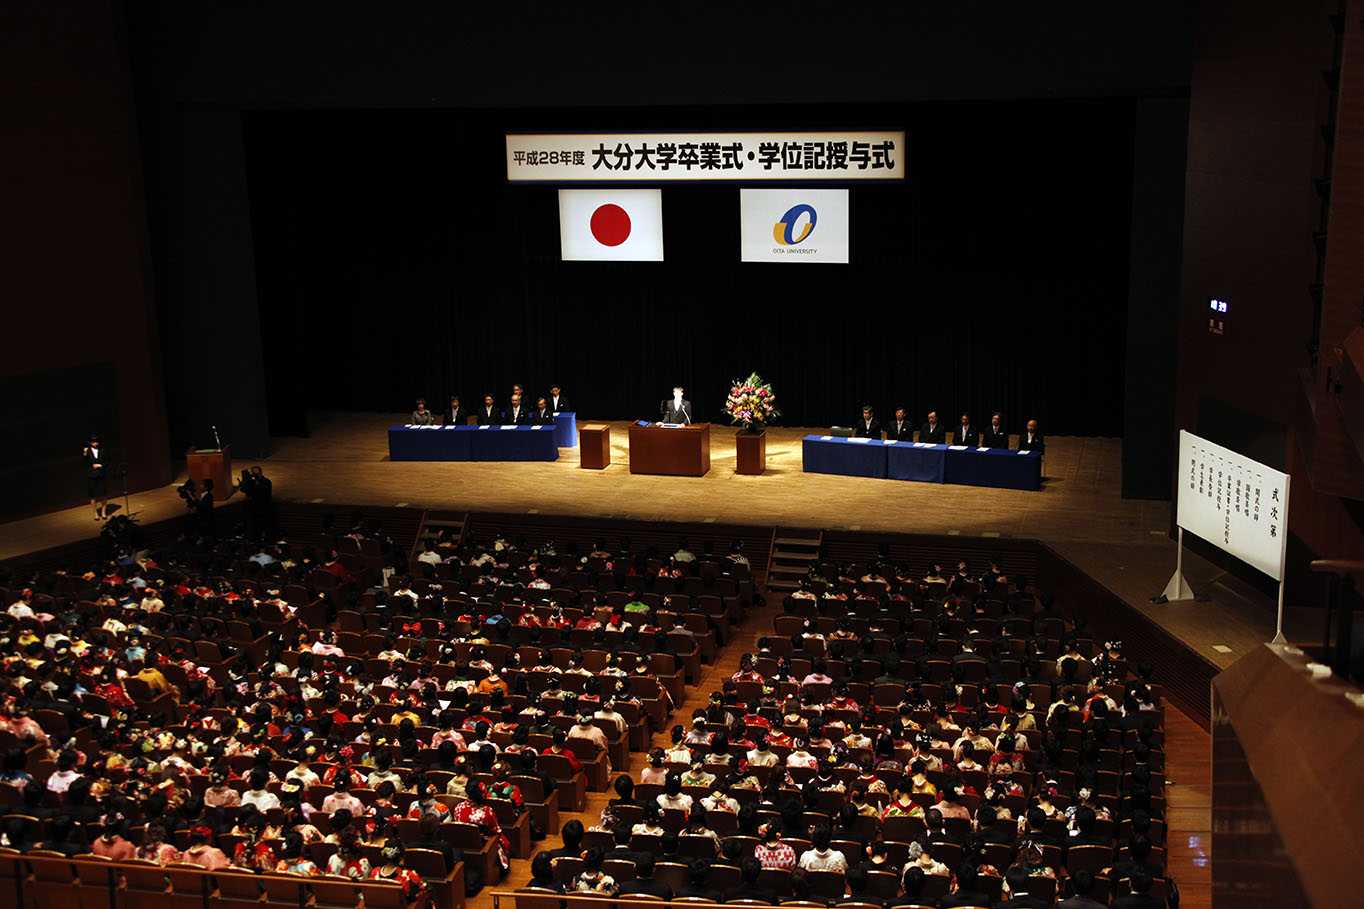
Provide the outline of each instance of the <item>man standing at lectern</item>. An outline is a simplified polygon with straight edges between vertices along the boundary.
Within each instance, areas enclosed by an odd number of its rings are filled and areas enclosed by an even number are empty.
[[[691,402],[683,397],[684,390],[682,386],[678,386],[673,389],[672,397],[664,400],[661,405],[662,421],[666,423],[688,424],[692,423],[692,409]]]

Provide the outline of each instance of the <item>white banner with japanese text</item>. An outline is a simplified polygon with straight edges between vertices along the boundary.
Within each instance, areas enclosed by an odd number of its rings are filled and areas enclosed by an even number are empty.
[[[1239,558],[1278,581],[1282,581],[1287,539],[1286,527],[1290,476],[1182,430],[1180,434],[1179,488],[1177,500],[1177,522],[1179,526]]]
[[[781,133],[603,133],[507,134],[506,139],[507,179],[513,183],[636,183],[737,181],[827,182],[901,181],[904,177],[904,132],[817,131]]]

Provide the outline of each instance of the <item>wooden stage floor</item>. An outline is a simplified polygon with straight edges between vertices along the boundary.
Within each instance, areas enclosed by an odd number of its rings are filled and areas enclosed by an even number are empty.
[[[1212,602],[1152,605],[1147,599],[1164,588],[1175,563],[1175,544],[1169,539],[1170,503],[1121,499],[1121,439],[1050,436],[1042,491],[1032,492],[830,476],[801,472],[801,438],[813,430],[786,428],[768,430],[768,471],[762,476],[736,476],[734,429],[717,425],[712,428],[712,468],[701,478],[630,475],[624,421],[613,424],[611,466],[603,471],[578,470],[578,449],[563,449],[557,462],[389,462],[386,427],[405,418],[395,414],[318,413],[310,415],[311,437],[274,439],[272,456],[259,462],[272,479],[276,497],[290,501],[499,512],[579,515],[633,520],[707,522],[1032,539],[1042,541],[1222,668],[1273,635],[1274,604],[1251,589],[1226,581],[1211,584]],[[0,560],[90,537],[99,529],[86,506],[0,525]],[[145,522],[175,517],[185,511],[173,485],[132,495],[130,508]],[[1185,575],[1196,590],[1203,590],[1219,576],[1217,567],[1186,553]],[[1289,638],[1308,641],[1318,627],[1312,610],[1290,610]]]

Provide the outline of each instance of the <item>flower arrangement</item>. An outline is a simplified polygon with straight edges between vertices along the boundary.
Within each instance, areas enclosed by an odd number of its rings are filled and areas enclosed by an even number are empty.
[[[746,432],[760,432],[780,414],[775,402],[775,394],[770,385],[755,372],[745,379],[734,381],[725,404],[725,410],[728,414],[732,423],[741,425]]]

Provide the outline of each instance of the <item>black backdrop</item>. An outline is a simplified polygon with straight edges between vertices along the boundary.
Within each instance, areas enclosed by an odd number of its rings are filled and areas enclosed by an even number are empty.
[[[454,390],[469,404],[489,390],[503,402],[513,381],[541,391],[557,380],[585,416],[614,419],[655,416],[656,402],[680,381],[703,419],[715,419],[730,380],[755,368],[775,384],[788,425],[848,424],[866,400],[883,412],[903,401],[916,421],[934,407],[950,425],[960,410],[1002,410],[1013,432],[1034,415],[1053,434],[1121,435],[1134,102],[1120,100],[1015,101],[823,107],[501,111],[261,111],[245,115],[247,160],[272,434],[305,434],[307,409],[405,411],[419,394],[436,406]],[[763,129],[838,127],[907,129],[907,178],[903,185],[852,187],[851,265],[740,264],[737,188],[694,185],[664,187],[665,263],[566,263],[559,261],[557,195],[553,188],[507,186],[502,135],[507,131],[732,127]]]

